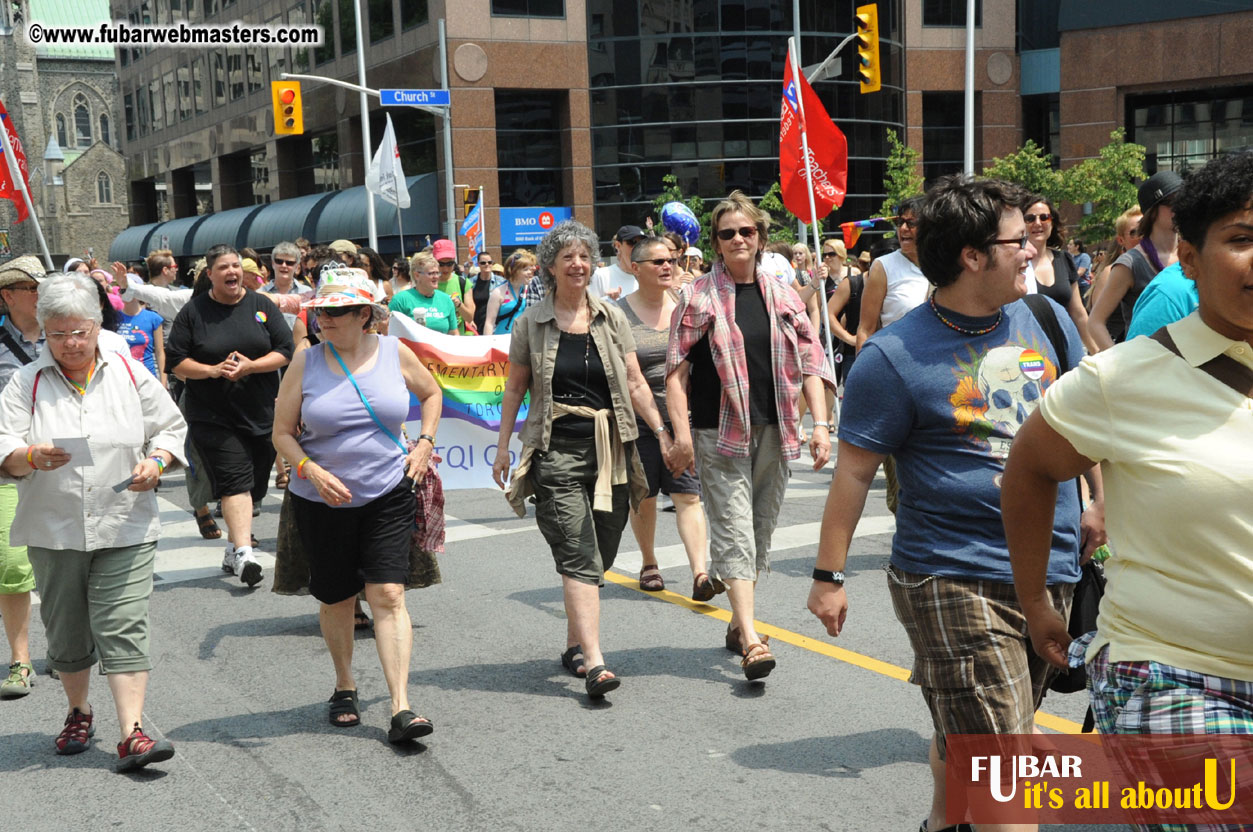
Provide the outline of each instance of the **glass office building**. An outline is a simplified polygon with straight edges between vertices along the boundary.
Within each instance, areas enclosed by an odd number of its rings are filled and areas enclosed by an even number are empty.
[[[588,50],[596,227],[604,234],[626,223],[639,224],[652,211],[651,201],[663,188],[663,176],[673,173],[684,193],[714,200],[739,187],[754,198],[764,195],[778,178],[778,135],[782,82],[789,38],[794,29],[791,0],[643,0],[639,3],[587,0]],[[846,47],[839,58],[836,78],[813,85],[831,116],[847,137],[849,149],[848,199],[827,223],[872,217],[882,204],[888,128],[903,134],[904,108],[901,3],[879,1],[883,90],[862,96],[859,91],[855,42]],[[817,64],[854,28],[854,0],[801,0],[801,66]]]

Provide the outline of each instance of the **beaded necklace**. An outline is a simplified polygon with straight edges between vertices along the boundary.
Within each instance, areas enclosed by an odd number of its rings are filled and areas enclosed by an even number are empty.
[[[996,320],[990,325],[984,328],[974,330],[965,328],[951,321],[944,316],[934,302],[933,294],[928,300],[930,307],[940,321],[948,327],[962,334],[970,336],[981,336],[989,333],[996,329],[1002,321],[1003,315],[1003,310],[998,310]]]

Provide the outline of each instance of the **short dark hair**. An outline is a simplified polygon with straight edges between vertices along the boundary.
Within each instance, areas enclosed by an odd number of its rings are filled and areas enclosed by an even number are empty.
[[[1040,203],[1045,204],[1049,211],[1051,219],[1050,234],[1046,241],[1046,247],[1053,249],[1059,249],[1063,247],[1066,241],[1059,213],[1050,198],[1041,194],[1028,193],[1023,199],[1020,207],[1024,215],[1031,206]]]
[[[920,214],[924,200],[924,196],[915,196],[903,200],[897,205],[896,212],[896,216],[903,216],[908,213],[913,213],[917,218]]]
[[[239,252],[232,246],[225,244],[219,244],[210,248],[205,254],[206,268],[211,269],[217,259],[224,255],[231,254],[239,256]]]
[[[1185,177],[1182,187],[1173,194],[1172,205],[1175,226],[1181,237],[1199,250],[1203,247],[1208,230],[1218,219],[1231,213],[1249,208],[1253,200],[1253,151],[1238,151],[1221,155]]]
[[[927,279],[938,288],[952,284],[962,272],[960,253],[968,246],[987,253],[998,234],[1002,212],[1007,209],[1018,209],[1023,199],[1022,188],[1002,180],[974,178],[964,174],[942,177],[928,192],[918,215],[919,221],[915,238],[920,267]]]

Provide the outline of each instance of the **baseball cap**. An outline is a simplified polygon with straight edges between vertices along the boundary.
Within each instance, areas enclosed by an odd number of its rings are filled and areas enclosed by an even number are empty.
[[[686,249],[683,256],[690,257],[697,257],[703,259],[703,253],[698,247],[693,246]]]
[[[436,240],[433,246],[432,254],[437,261],[442,260],[456,260],[456,248],[452,241],[446,239]]]
[[[619,228],[615,236],[615,240],[619,242],[628,242],[647,236],[643,229],[635,225],[625,225]]]
[[[1182,178],[1172,170],[1164,170],[1156,173],[1147,179],[1138,186],[1138,202],[1142,212],[1146,214],[1159,204],[1163,200],[1179,189],[1183,183]]]

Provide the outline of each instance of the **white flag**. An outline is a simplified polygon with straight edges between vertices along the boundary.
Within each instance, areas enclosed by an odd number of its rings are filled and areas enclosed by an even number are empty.
[[[399,152],[390,115],[388,113],[385,130],[381,143],[366,172],[365,188],[401,209],[408,208],[411,204],[403,171],[401,167]]]

